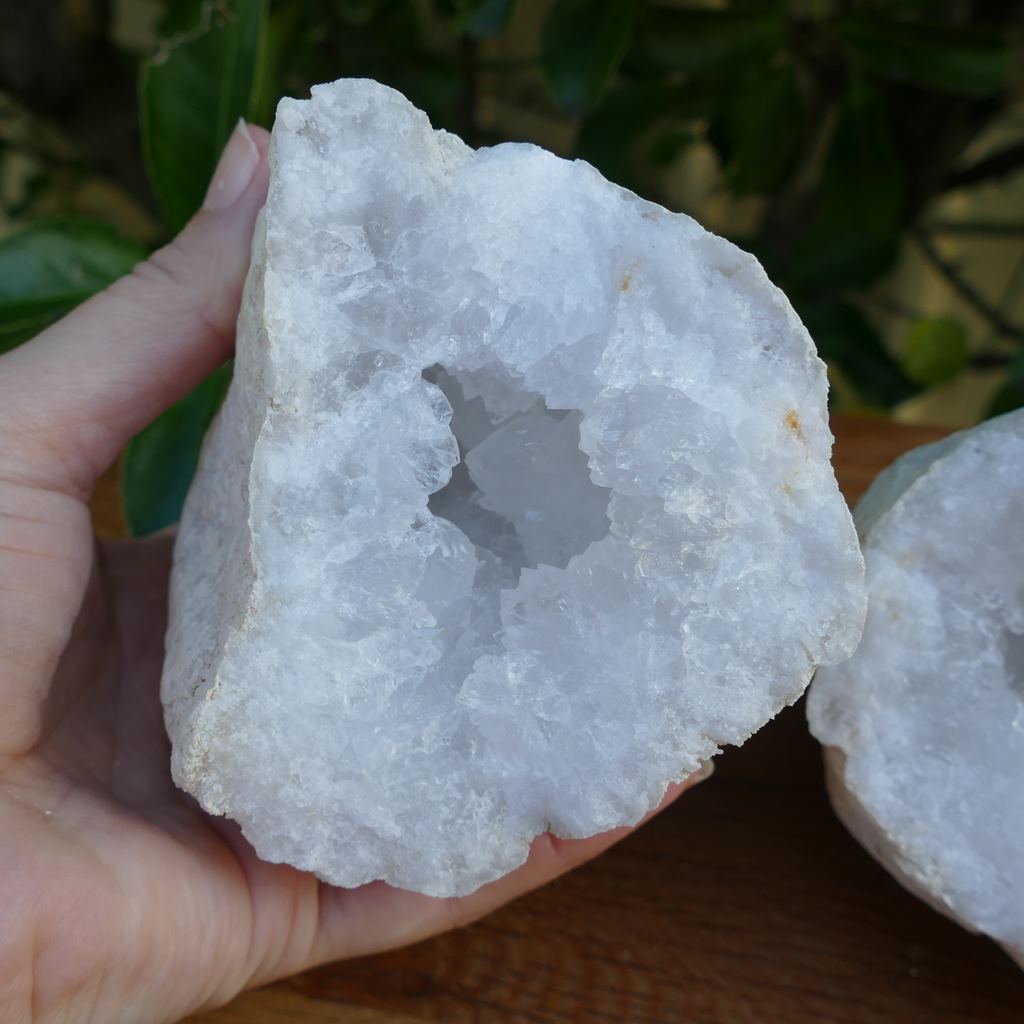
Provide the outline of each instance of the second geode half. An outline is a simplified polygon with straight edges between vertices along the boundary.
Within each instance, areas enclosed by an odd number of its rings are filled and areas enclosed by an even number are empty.
[[[862,565],[853,527],[831,471],[824,367],[791,307],[753,258],[697,225],[607,182],[592,168],[522,144],[472,151],[389,88],[346,79],[279,106],[272,145],[272,181],[240,313],[234,383],[205,447],[177,540],[163,696],[177,782],[211,812],[234,817],[262,857],[311,870],[345,887],[377,879],[435,895],[464,894],[518,866],[541,831],[579,838],[635,821],[724,744],[738,744],[802,692],[816,665],[847,657],[860,634],[864,610]]]
[[[855,510],[867,566],[868,616],[862,641],[851,660],[818,674],[806,706],[812,731],[824,746],[829,794],[837,814],[868,851],[908,889],[966,928],[991,935],[1024,968],[1024,453],[1024,410],[1017,410],[904,455],[878,477]]]

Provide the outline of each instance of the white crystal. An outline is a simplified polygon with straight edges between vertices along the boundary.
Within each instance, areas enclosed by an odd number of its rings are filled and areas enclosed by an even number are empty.
[[[836,810],[853,833],[905,886],[966,927],[991,935],[1024,965],[1024,457],[1024,413],[1018,411],[909,454],[880,476],[858,507],[856,518],[864,543],[870,608],[862,641],[853,659],[818,673],[807,704],[812,731],[825,746],[830,790]]]
[[[815,665],[847,656],[861,631],[864,593],[856,534],[831,472],[825,374],[803,325],[754,259],[696,225],[607,182],[592,168],[523,144],[475,151],[439,130],[394,90],[351,79],[314,89],[312,101],[280,103],[272,146],[273,177],[240,315],[234,384],[206,446],[177,541],[163,696],[176,780],[209,811],[234,817],[260,853],[350,887],[376,878],[435,895],[464,894],[518,866],[539,832],[581,837],[635,821],[724,744],[738,744],[802,692]]]

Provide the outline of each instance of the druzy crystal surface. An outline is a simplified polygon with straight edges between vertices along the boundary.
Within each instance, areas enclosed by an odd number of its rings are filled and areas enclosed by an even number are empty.
[[[880,476],[858,507],[856,517],[864,542],[869,598],[867,624],[858,652],[846,663],[818,672],[807,704],[812,731],[826,745],[830,790],[836,809],[853,833],[902,883],[955,920],[997,938],[1024,966],[1024,413],[1018,411],[909,454]]]
[[[206,444],[177,540],[163,696],[177,782],[211,812],[234,817],[263,858],[292,863],[346,887],[377,879],[436,895],[464,894],[520,865],[539,832],[579,838],[635,821],[659,802],[668,783],[690,774],[725,744],[738,744],[802,692],[815,666],[847,656],[863,625],[862,564],[853,527],[831,471],[824,368],[793,311],[753,258],[698,226],[607,182],[592,167],[517,143],[476,151],[438,130],[398,93],[369,81],[345,80],[315,89],[311,101],[282,101],[273,133],[271,191],[258,230],[239,323],[234,383]]]

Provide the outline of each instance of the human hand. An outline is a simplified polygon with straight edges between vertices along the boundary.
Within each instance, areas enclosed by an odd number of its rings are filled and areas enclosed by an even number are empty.
[[[267,191],[267,133],[239,125],[222,157],[204,207],[174,242],[30,343],[0,358],[0,907],[0,1019],[11,1024],[168,1021],[227,1001],[240,991],[330,960],[390,949],[463,925],[594,856],[628,833],[626,828],[577,842],[540,836],[523,868],[463,899],[436,899],[374,883],[351,890],[330,887],[307,873],[260,861],[232,823],[208,817],[172,784],[159,698],[170,539],[95,543],[87,503],[95,482],[129,438],[229,356],[255,218]],[[670,788],[667,804],[694,779]]]

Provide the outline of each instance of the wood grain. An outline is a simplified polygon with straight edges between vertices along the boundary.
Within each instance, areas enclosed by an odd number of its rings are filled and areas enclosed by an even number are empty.
[[[429,1020],[451,1024],[634,1024],[1020,1024],[1024,1019],[1024,976],[992,942],[967,934],[910,897],[859,848],[833,817],[824,794],[819,749],[805,728],[802,704],[783,713],[744,747],[721,755],[716,775],[605,856],[468,929],[392,954],[332,965],[253,993],[201,1019],[202,1024],[412,1024]],[[876,473],[902,451],[943,436],[941,431],[897,426],[884,420],[836,417],[836,470],[845,495],[855,501]]]

